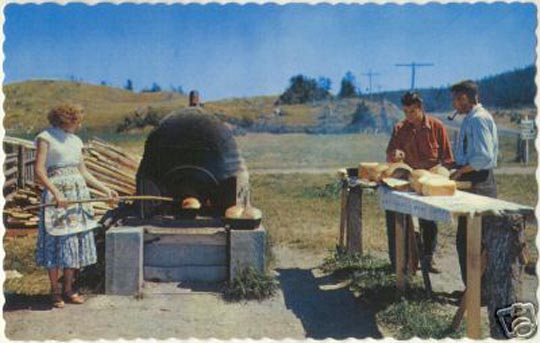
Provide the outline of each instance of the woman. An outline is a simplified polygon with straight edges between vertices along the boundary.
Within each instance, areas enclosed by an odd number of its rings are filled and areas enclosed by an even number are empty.
[[[93,229],[98,225],[93,219],[93,210],[90,204],[67,204],[71,200],[91,198],[86,183],[105,193],[110,198],[116,199],[119,195],[94,178],[86,169],[82,156],[83,142],[75,134],[81,125],[84,110],[78,106],[66,104],[55,107],[48,113],[48,119],[52,127],[41,132],[36,138],[37,153],[35,163],[35,175],[45,188],[42,198],[42,203],[56,203],[57,207],[45,207],[40,213],[40,217],[36,256],[37,264],[47,268],[51,285],[53,307],[64,307],[64,302],[59,277],[63,269],[63,294],[67,302],[81,305],[85,300],[73,290],[74,272],[79,269],[97,262]]]

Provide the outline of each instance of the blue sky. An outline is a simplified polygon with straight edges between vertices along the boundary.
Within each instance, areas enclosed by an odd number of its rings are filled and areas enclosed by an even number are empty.
[[[435,66],[419,69],[417,77],[417,87],[442,86],[467,78],[475,79],[532,64],[535,60],[536,7],[532,4],[495,4],[364,5],[243,5],[138,5],[132,4],[87,6],[82,4],[58,5],[9,4],[5,9],[4,82],[8,83],[34,79],[69,79],[72,75],[92,84],[104,81],[113,86],[122,86],[128,78],[132,80],[137,91],[156,82],[163,88],[182,86],[185,90],[198,89],[204,100],[245,96],[279,94],[286,88],[291,77],[300,73],[311,77],[328,76],[333,82],[332,92],[338,92],[340,80],[347,71],[353,71],[363,92],[368,85],[367,77],[361,75],[371,70],[380,74],[374,78],[373,88],[385,90],[406,89],[410,84],[410,68],[396,68],[395,63],[432,62]]]

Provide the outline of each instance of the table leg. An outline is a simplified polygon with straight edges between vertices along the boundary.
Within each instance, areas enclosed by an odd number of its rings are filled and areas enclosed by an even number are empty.
[[[405,288],[405,277],[404,273],[405,265],[405,227],[404,223],[405,215],[399,213],[395,213],[395,246],[396,268],[396,285],[398,289],[403,291]]]
[[[347,207],[348,185],[346,181],[342,181],[341,200],[341,205],[339,233],[339,245],[341,248],[345,248],[345,235],[346,219],[347,215],[346,210],[347,212]]]
[[[481,335],[480,323],[481,319],[481,247],[482,228],[481,223],[481,216],[475,216],[472,221],[468,221],[467,232],[467,283],[466,300],[467,322],[467,336],[472,339],[479,339]]]

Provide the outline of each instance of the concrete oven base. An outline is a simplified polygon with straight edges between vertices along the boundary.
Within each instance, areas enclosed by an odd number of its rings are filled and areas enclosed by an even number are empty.
[[[231,230],[227,232],[222,228],[175,229],[147,226],[122,226],[109,229],[106,234],[106,269],[105,292],[112,295],[137,295],[143,292],[144,280],[155,282],[217,283],[232,279],[245,268],[250,267],[262,272],[265,270],[266,231],[263,227],[253,230]]]

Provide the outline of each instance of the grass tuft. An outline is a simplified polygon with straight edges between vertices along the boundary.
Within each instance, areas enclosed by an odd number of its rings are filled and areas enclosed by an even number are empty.
[[[392,304],[376,315],[377,319],[389,327],[391,331],[394,331],[394,338],[399,339],[410,339],[416,336],[423,339],[433,338],[438,339],[449,337],[452,338],[459,338],[464,336],[464,327],[463,322],[456,333],[449,328],[452,320],[452,314],[448,309],[437,303],[431,300],[427,300],[411,301],[405,298],[401,298],[398,302]]]
[[[252,267],[249,267],[244,269],[238,274],[224,287],[223,294],[224,299],[231,302],[245,300],[256,300],[260,301],[272,297],[278,288],[278,282],[274,277],[258,271]]]

